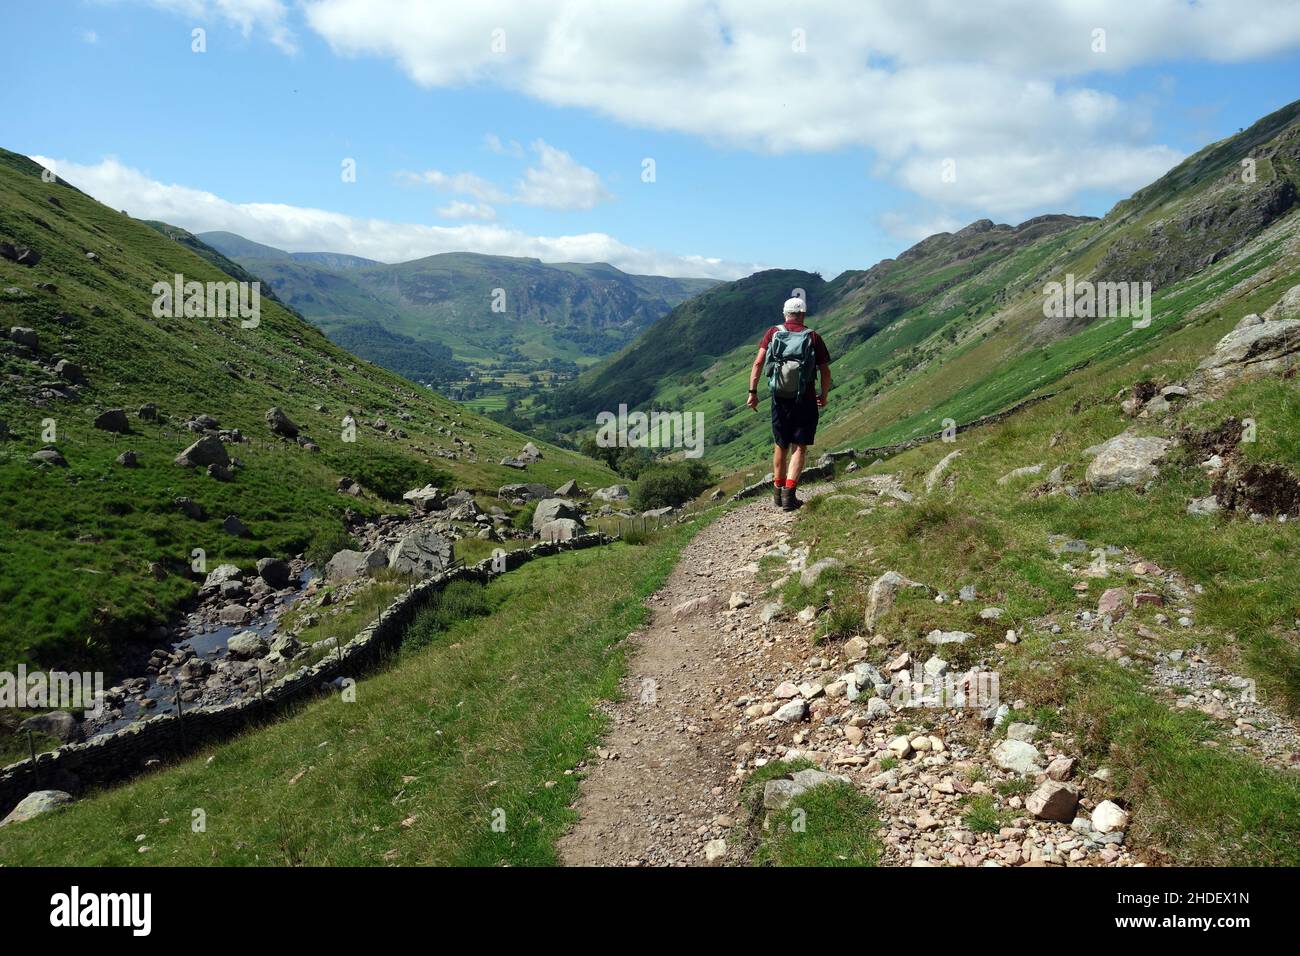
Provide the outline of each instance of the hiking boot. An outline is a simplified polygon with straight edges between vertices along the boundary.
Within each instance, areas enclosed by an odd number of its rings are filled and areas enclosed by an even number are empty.
[[[783,496],[784,488],[779,486],[774,485],[773,502],[775,507],[779,508],[783,507]]]
[[[802,506],[804,502],[797,497],[796,488],[784,488],[781,492],[781,506],[784,511],[792,511],[796,510]]]

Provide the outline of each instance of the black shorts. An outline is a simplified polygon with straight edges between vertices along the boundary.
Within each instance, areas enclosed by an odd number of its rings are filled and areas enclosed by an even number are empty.
[[[771,417],[773,441],[775,445],[785,448],[791,445],[810,445],[814,444],[818,420],[818,407],[815,399],[805,399],[801,400],[783,399],[773,396]]]

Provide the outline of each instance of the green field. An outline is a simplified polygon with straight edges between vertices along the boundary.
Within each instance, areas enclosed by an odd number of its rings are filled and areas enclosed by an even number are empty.
[[[410,628],[405,649],[385,669],[357,683],[355,704],[332,696],[307,704],[294,715],[123,786],[79,801],[65,811],[0,830],[0,865],[554,865],[554,842],[572,821],[580,774],[568,772],[590,754],[605,723],[595,705],[617,694],[624,667],[624,639],[647,615],[643,601],[664,579],[695,527],[681,524],[640,546],[622,544],[568,553],[530,563],[486,586],[484,615],[463,617],[450,627],[434,613],[421,616]],[[195,810],[205,815],[206,832],[194,833]]]

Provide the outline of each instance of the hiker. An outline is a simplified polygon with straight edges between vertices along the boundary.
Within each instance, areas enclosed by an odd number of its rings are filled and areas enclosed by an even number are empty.
[[[757,411],[757,384],[760,373],[765,371],[772,400],[774,505],[792,512],[803,504],[795,492],[805,461],[807,448],[814,443],[818,419],[818,409],[825,406],[831,385],[829,350],[818,333],[804,326],[806,306],[802,297],[792,297],[784,303],[784,324],[768,329],[761,341],[750,374],[747,405]],[[815,379],[820,372],[820,392],[815,391]]]

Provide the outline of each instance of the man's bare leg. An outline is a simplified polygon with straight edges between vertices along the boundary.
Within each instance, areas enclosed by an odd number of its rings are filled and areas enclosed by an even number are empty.
[[[786,469],[786,450],[780,446],[774,444],[773,461],[774,503],[779,507],[781,503],[781,492],[784,487],[784,481]]]
[[[793,445],[789,458],[789,463],[786,469],[785,476],[787,482],[794,481],[796,485],[803,469],[806,455],[806,445]]]

